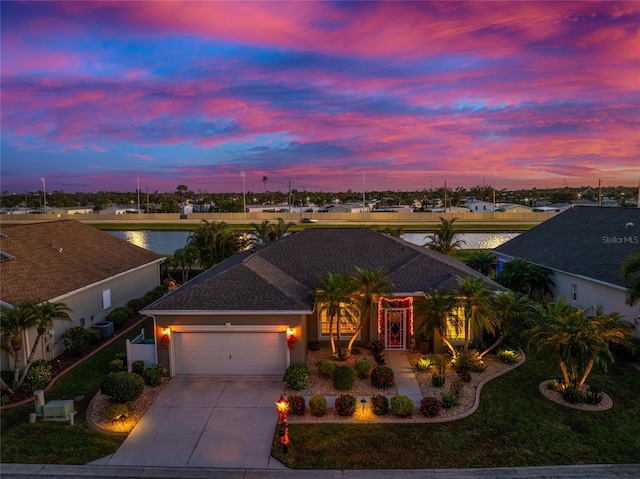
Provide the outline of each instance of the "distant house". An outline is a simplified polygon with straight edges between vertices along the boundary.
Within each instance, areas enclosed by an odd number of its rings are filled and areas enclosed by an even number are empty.
[[[574,207],[574,205],[566,203],[555,203],[542,206],[537,206],[532,210],[535,212],[562,212]]]
[[[37,358],[43,357],[49,360],[63,352],[64,348],[60,336],[71,326],[89,327],[104,320],[107,314],[117,307],[126,305],[129,300],[140,297],[160,284],[160,264],[163,260],[162,256],[124,241],[93,227],[74,220],[59,221],[0,227],[0,273],[2,280],[0,290],[0,301],[4,307],[12,307],[26,301],[38,303],[45,301],[64,303],[73,310],[70,314],[73,323],[61,322],[46,336],[42,351],[37,351]],[[26,360],[36,334],[35,330],[25,332],[23,352]],[[2,355],[2,370],[8,368],[9,358]]]
[[[90,206],[78,206],[74,207],[57,207],[47,208],[47,214],[52,214],[64,216],[68,215],[85,214],[89,214],[93,213],[93,208]]]
[[[494,204],[490,202],[477,200],[469,200],[467,203],[467,207],[471,212],[475,213],[490,212],[494,212]]]
[[[500,246],[494,250],[498,260],[498,272],[506,262],[517,257],[553,271],[554,298],[564,298],[571,304],[593,311],[600,304],[606,313],[619,312],[629,321],[636,323],[636,334],[640,337],[640,328],[637,322],[640,306],[629,307],[625,302],[626,289],[621,273],[621,265],[625,258],[640,250],[640,209],[606,208],[574,208],[563,212]]]
[[[532,212],[532,208],[524,205],[518,204],[502,204],[496,208],[496,212],[513,213],[528,213]]]
[[[163,341],[156,341],[158,360],[168,366],[171,375],[243,375],[266,374],[281,375],[288,364],[304,362],[308,343],[318,342],[328,344],[331,324],[321,305],[314,303],[313,293],[320,284],[320,275],[354,273],[356,266],[373,270],[384,269],[393,285],[392,294],[378,300],[378,312],[361,332],[356,344],[365,345],[374,340],[380,340],[387,349],[409,350],[420,325],[413,306],[423,301],[432,289],[455,288],[458,276],[480,278],[492,292],[505,289],[474,270],[450,257],[412,244],[389,235],[364,228],[332,229],[306,229],[253,250],[237,254],[201,274],[147,307],[142,313],[155,317],[156,337],[168,336],[168,348],[164,350]],[[431,338],[431,350],[438,352],[444,350],[441,336]],[[451,323],[450,340],[461,345],[460,330]],[[343,338],[355,330],[353,325],[344,319],[341,323]]]

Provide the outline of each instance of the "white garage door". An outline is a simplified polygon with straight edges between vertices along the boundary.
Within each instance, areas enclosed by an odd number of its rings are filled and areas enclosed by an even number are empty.
[[[175,373],[179,375],[282,375],[286,367],[287,354],[285,333],[263,332],[186,332],[184,333],[174,333]]]

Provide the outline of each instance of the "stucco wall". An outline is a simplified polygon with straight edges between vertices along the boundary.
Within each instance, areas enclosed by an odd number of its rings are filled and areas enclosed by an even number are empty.
[[[98,322],[104,321],[105,317],[117,307],[124,306],[129,300],[141,297],[160,284],[160,273],[158,264],[153,264],[99,284],[59,298],[52,298],[51,302],[64,303],[72,310],[69,314],[72,320],[71,322],[55,321],[53,329],[53,335],[45,334],[44,340],[36,349],[35,359],[51,360],[65,351],[61,337],[63,333],[73,326],[82,326],[84,317],[84,326],[89,327]],[[24,346],[22,352],[22,365],[25,363],[37,334],[36,328],[32,328],[24,333]],[[111,307],[104,309],[102,300],[104,290],[111,290]],[[13,360],[3,353],[1,366],[4,371],[13,367]]]
[[[640,304],[630,308],[625,302],[626,294],[625,289],[615,287],[593,282],[584,278],[570,275],[560,272],[554,272],[552,280],[556,285],[552,288],[554,295],[554,299],[564,298],[569,304],[589,310],[594,311],[598,304],[602,306],[605,314],[616,312],[620,313],[630,323],[635,324],[640,308]],[[577,285],[577,300],[572,300],[572,284]],[[636,325],[636,336],[640,336],[638,325]]]

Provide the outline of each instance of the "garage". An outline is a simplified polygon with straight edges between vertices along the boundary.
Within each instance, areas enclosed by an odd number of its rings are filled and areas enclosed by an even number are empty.
[[[282,375],[287,366],[288,360],[285,332],[225,332],[175,332],[173,336],[174,374],[181,375]]]

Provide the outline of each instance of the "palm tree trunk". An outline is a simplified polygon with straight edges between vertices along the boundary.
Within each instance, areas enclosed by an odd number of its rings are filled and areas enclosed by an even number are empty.
[[[40,327],[38,330],[38,335],[37,335],[32,348],[24,369],[17,384],[14,384],[16,390],[20,389],[33,362],[33,359],[35,355],[36,349],[44,334],[45,329],[40,332]]]
[[[452,354],[453,357],[457,356],[456,355],[456,351],[454,347],[451,343],[447,338],[442,329],[438,329],[438,331],[441,336],[443,340],[443,341],[448,348]]]
[[[505,335],[501,334],[495,342],[482,352],[478,355],[478,359],[482,359],[485,355],[497,347],[505,339]]]
[[[595,362],[595,358],[591,358],[588,363],[584,373],[579,382],[577,386],[578,388],[582,386],[585,382],[593,367]]]
[[[0,379],[0,386],[5,389],[11,394],[14,394],[14,390],[7,385],[5,381],[1,378]]]
[[[570,381],[567,367],[565,362],[560,358],[559,359],[559,364],[561,371],[563,375],[564,383],[566,386],[570,386]]]
[[[330,344],[332,352],[332,354],[335,358],[336,354],[336,348],[335,344],[333,331],[334,317],[332,314],[330,317],[330,322],[329,326],[330,332]]]

